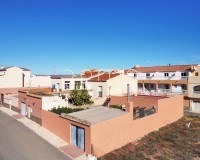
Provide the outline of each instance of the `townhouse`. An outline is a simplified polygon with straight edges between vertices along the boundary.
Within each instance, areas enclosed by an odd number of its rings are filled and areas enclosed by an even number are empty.
[[[87,80],[98,75],[102,74],[102,72],[95,69],[91,69],[84,72],[79,75],[74,74],[70,75],[52,75],[51,78],[51,85],[58,91],[73,90],[86,89],[90,89],[88,88],[87,87]]]
[[[196,64],[191,64],[193,65],[179,65],[159,66],[145,67],[141,67],[137,65],[134,67],[128,70],[124,70],[124,73],[128,74],[129,76],[133,77],[138,80],[138,92],[144,94],[148,94],[161,95],[164,93],[168,95],[181,94],[185,95],[184,96],[184,106],[193,108],[191,106],[192,101],[191,99],[198,97],[198,96],[197,92],[193,92],[193,94],[191,94],[190,84],[194,82],[191,81],[196,81],[195,86],[197,86],[200,84],[200,81],[196,80],[199,76],[199,70],[200,66]]]
[[[113,150],[121,147],[129,143],[137,140],[149,133],[158,129],[177,120],[183,116],[183,95],[178,95],[169,97],[163,96],[146,96],[130,96],[130,101],[127,101],[128,98],[125,96],[119,96],[111,97],[111,104],[117,104],[119,103],[125,105],[125,111],[118,109],[111,108],[102,106],[98,106],[85,110],[68,114],[57,115],[53,113],[43,110],[42,113],[42,126],[43,126],[64,140],[69,143],[75,145],[85,152],[99,157]]]
[[[107,105],[106,102],[107,98],[108,99],[108,101],[110,96],[119,95],[126,95],[127,91],[128,88],[130,92],[130,94],[137,94],[137,80],[133,78],[123,74],[112,72],[109,73],[105,73],[97,76],[88,80],[87,87],[91,89],[93,92],[93,98],[95,105],[102,105],[102,104]],[[105,101],[105,104],[104,103]]]
[[[188,77],[188,94],[190,106],[191,111],[195,111],[200,112],[200,67],[196,67],[198,68],[195,68],[195,70],[192,74],[192,76]]]

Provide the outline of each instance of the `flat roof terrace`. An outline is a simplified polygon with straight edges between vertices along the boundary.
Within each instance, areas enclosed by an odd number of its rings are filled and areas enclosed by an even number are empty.
[[[63,113],[62,112],[61,117],[74,121],[87,125],[90,125],[98,123],[104,121],[120,116],[127,114],[129,113],[122,111],[118,109],[110,108],[102,106],[98,106],[96,107],[81,111],[68,114]]]

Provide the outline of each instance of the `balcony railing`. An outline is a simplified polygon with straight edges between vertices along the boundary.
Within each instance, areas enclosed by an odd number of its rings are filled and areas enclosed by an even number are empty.
[[[200,94],[200,91],[193,91],[193,94]]]
[[[156,95],[163,95],[161,94],[166,93],[168,95],[174,95],[183,94],[187,94],[187,90],[183,90],[183,89],[179,91],[173,90],[172,91],[169,89],[165,89],[159,88],[157,92],[154,90],[149,91],[145,88],[143,92],[142,88],[138,88],[138,92],[142,93],[143,94],[147,94],[151,95],[149,94]],[[200,92],[199,90],[197,94],[200,94]]]
[[[143,80],[188,80],[188,76],[165,76],[167,77],[163,76],[138,76],[133,78],[136,78],[134,79]]]

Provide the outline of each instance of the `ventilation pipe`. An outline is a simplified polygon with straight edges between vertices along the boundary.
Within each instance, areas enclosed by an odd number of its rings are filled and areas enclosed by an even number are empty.
[[[131,101],[130,100],[130,86],[131,85],[127,84],[127,102]]]

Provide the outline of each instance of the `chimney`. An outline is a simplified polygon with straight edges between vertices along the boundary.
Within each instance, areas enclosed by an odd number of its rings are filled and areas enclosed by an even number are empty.
[[[127,102],[131,101],[130,100],[130,86],[131,85],[127,84]]]

